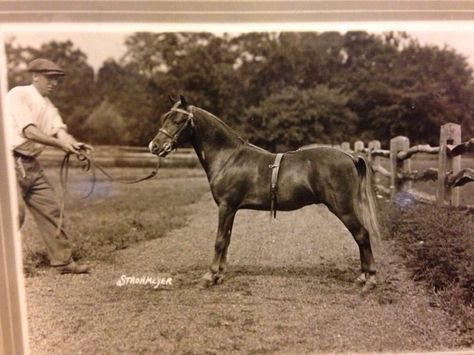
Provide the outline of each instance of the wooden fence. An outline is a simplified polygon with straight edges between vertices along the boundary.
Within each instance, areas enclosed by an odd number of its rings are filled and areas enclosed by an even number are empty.
[[[402,191],[408,191],[417,199],[427,202],[433,202],[441,206],[446,205],[460,207],[460,187],[474,180],[474,169],[470,168],[461,169],[461,155],[474,151],[474,138],[461,143],[461,125],[450,123],[441,126],[439,146],[435,147],[428,145],[418,145],[410,147],[409,138],[402,136],[391,138],[389,150],[381,149],[381,143],[376,140],[369,142],[366,148],[363,141],[355,142],[353,151],[365,153],[371,163],[372,167],[376,174],[376,186],[378,193],[394,197]],[[411,158],[417,154],[425,154],[438,155],[437,168],[429,168],[422,171],[416,171],[412,170]],[[436,197],[413,189],[413,181],[433,181],[437,183]],[[341,146],[342,150],[351,151],[349,142],[344,142]],[[383,176],[390,181],[389,187],[384,186],[381,182]],[[472,212],[474,209],[474,205],[463,206]],[[382,164],[382,158],[389,159],[389,164]]]

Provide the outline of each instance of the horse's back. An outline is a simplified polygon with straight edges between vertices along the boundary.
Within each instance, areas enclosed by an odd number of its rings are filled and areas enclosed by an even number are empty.
[[[278,183],[279,187],[279,198],[283,201],[294,199],[294,195],[299,196],[298,200],[305,204],[314,203],[322,203],[335,202],[335,200],[342,199],[349,201],[345,196],[354,196],[358,187],[356,166],[352,157],[346,153],[338,149],[329,147],[316,147],[308,149],[300,150],[292,152],[288,152],[283,159]]]
[[[322,146],[315,147],[312,147],[289,152],[284,155],[287,162],[301,163],[302,162],[311,163],[314,169],[322,172],[326,170],[327,173],[335,173],[341,170],[345,170],[354,168],[354,163],[357,161],[351,155],[337,148]]]

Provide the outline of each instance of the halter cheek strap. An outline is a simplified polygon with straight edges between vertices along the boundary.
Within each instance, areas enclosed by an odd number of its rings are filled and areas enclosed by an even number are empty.
[[[159,131],[169,138],[171,139],[170,142],[165,143],[164,146],[164,150],[168,153],[174,150],[175,148],[174,147],[176,144],[180,134],[186,128],[189,123],[191,123],[191,126],[194,127],[194,122],[193,120],[194,116],[192,112],[177,108],[172,108],[171,111],[180,113],[186,115],[187,117],[186,121],[180,126],[174,134],[172,134],[165,129],[160,127]],[[192,106],[190,106],[191,111],[192,110]]]

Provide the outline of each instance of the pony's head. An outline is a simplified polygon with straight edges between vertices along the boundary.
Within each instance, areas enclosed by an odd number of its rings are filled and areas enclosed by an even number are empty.
[[[173,104],[172,108],[160,118],[160,126],[157,134],[149,144],[149,149],[151,153],[160,157],[164,157],[174,150],[177,146],[190,140],[192,133],[192,129],[194,125],[192,107],[188,105],[184,97],[181,95],[179,100],[175,101],[170,98]]]

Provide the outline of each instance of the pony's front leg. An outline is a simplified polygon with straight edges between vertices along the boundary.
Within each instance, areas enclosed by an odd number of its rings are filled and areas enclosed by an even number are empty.
[[[219,218],[217,235],[215,245],[215,251],[213,260],[209,270],[202,278],[201,286],[206,287],[223,282],[223,276],[226,266],[227,252],[230,241],[234,219],[236,213],[236,209],[224,204],[219,206]]]

